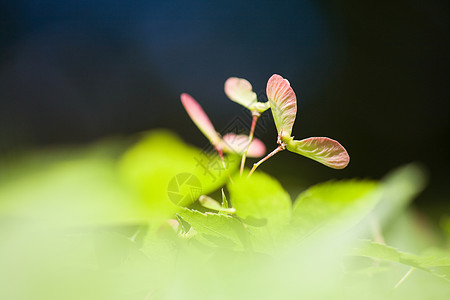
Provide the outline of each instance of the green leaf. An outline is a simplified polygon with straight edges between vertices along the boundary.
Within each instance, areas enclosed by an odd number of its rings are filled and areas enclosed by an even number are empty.
[[[67,226],[92,225],[120,223],[134,223],[148,219],[151,209],[134,191],[126,188],[117,173],[115,157],[116,153],[109,152],[114,146],[97,144],[91,147],[75,151],[55,150],[37,154],[22,159],[18,162],[11,162],[10,166],[2,169],[3,175],[10,173],[12,180],[7,176],[3,176],[0,180],[0,217],[6,216],[45,222],[52,226],[55,225],[59,228]]]
[[[254,174],[249,178],[241,178],[235,179],[234,184],[229,184],[230,198],[232,205],[236,210],[236,215],[242,219],[249,227],[259,244],[264,245],[263,248],[274,246],[280,237],[280,233],[289,222],[291,213],[291,201],[289,195],[276,180],[265,174],[259,172]]]
[[[294,204],[292,219],[292,232],[299,238],[304,238],[319,234],[329,234],[333,232],[347,230],[363,219],[370,211],[377,201],[376,190],[377,184],[371,181],[367,181],[347,180],[348,181],[328,182],[313,186],[299,195]]]
[[[349,250],[349,255],[355,256],[359,256],[395,262],[421,269],[442,278],[450,281],[450,256],[439,256],[433,255],[421,256],[404,252],[386,245],[377,243],[367,240],[361,240]]]
[[[241,222],[232,216],[222,214],[210,213],[204,213],[194,210],[183,208],[176,214],[179,216],[185,221],[189,223],[195,230],[199,234],[204,238],[217,245],[225,247],[236,247],[240,248],[248,246],[248,238],[246,230]]]
[[[200,195],[209,193],[223,186],[228,179],[228,176],[222,165],[221,160],[214,149],[208,152],[184,144],[179,138],[167,131],[154,131],[147,134],[135,145],[124,154],[119,164],[119,169],[123,177],[124,182],[138,192],[154,209],[155,217],[162,218],[167,217],[176,210],[175,205],[186,206],[198,200]],[[230,170],[236,169],[239,163],[239,158],[234,156],[227,156]]]
[[[221,190],[222,200],[222,205],[221,203],[222,208],[227,208],[229,207],[227,198],[225,194],[223,187]]]
[[[374,214],[382,224],[386,224],[398,216],[411,203],[415,196],[422,191],[425,186],[426,180],[424,169],[415,164],[411,164],[401,167],[389,173],[382,181],[380,198],[380,201],[374,209]]]
[[[450,217],[448,216],[444,216],[441,221],[441,226],[444,231],[446,238],[450,245]]]
[[[232,208],[225,208],[215,200],[208,196],[204,195],[202,195],[201,197],[200,195],[199,201],[202,206],[209,209],[227,213],[234,213],[236,209]]]

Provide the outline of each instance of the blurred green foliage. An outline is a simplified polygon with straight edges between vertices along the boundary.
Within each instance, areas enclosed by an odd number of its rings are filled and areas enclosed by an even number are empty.
[[[448,219],[443,219],[444,232],[440,235],[424,225],[407,206],[424,187],[425,179],[420,168],[410,165],[395,171],[379,182],[364,180],[331,181],[314,186],[302,192],[294,201],[275,178],[257,171],[250,179],[235,177],[231,184],[227,174],[235,175],[239,157],[228,157],[229,171],[221,170],[218,156],[185,144],[169,131],[153,131],[143,135],[139,141],[124,151],[127,143],[119,141],[98,144],[84,149],[49,151],[12,161],[0,171],[0,299],[301,299],[450,299],[450,263]],[[209,194],[225,186],[230,206],[236,209],[235,213],[211,211],[195,202],[200,194]],[[175,192],[171,183],[175,182],[179,188]]]

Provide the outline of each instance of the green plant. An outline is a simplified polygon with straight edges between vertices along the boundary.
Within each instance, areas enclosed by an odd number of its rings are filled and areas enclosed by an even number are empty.
[[[277,153],[286,149],[293,152],[297,153],[317,161],[329,167],[337,169],[345,168],[349,162],[349,156],[344,148],[337,141],[324,137],[314,137],[301,140],[295,140],[291,137],[292,129],[296,117],[297,107],[297,101],[296,96],[288,81],[279,75],[272,75],[267,84],[267,95],[277,129],[278,133],[277,142],[279,146],[264,158],[254,165],[249,175],[253,173],[259,165]]]
[[[204,158],[202,150],[186,144],[170,131],[158,130],[140,134],[140,139],[131,146],[129,140],[108,140],[83,148],[40,152],[5,164],[0,173],[0,264],[1,268],[0,299],[277,299],[446,299],[450,294],[450,239],[448,218],[442,222],[444,229],[439,235],[430,227],[424,226],[408,205],[424,187],[426,179],[421,168],[413,164],[395,170],[380,181],[356,179],[326,182],[315,185],[294,196],[288,192],[278,180],[256,170],[250,177],[239,175],[244,156],[254,154],[252,134],[241,138],[245,143],[232,144],[218,134],[201,108],[189,95],[183,93],[182,102],[194,122],[211,142],[216,151]],[[275,74],[269,81],[267,94],[278,131],[279,146],[294,147],[333,167],[342,166],[348,162],[345,150],[338,145],[336,153],[330,150],[335,143],[322,140],[313,149],[290,138],[295,115],[293,92],[286,80]],[[267,103],[258,104],[249,84],[241,79],[231,79],[225,89],[231,99],[261,114],[267,107]],[[313,155],[322,145],[326,154]],[[256,154],[261,155],[261,144],[255,143]]]
[[[214,147],[219,155],[221,159],[224,169],[228,172],[226,164],[223,156],[223,152],[243,154],[243,158],[247,155],[257,157],[262,156],[265,151],[265,146],[259,139],[253,139],[253,134],[249,137],[242,135],[237,135],[233,133],[228,133],[222,138],[218,132],[215,129],[210,120],[202,108],[190,95],[183,93],[181,96],[181,101],[188,114],[196,125],[207,138]]]
[[[256,93],[253,92],[252,86],[247,80],[240,78],[235,77],[231,77],[226,80],[224,88],[225,92],[230,99],[235,102],[247,108],[251,112],[252,116],[252,122],[249,134],[249,143],[244,152],[243,152],[240,169],[240,174],[242,175],[244,168],[247,154],[249,150],[250,144],[253,139],[257,121],[261,114],[269,108],[269,102],[258,102]]]
[[[225,92],[231,100],[240,104],[250,110],[253,117],[249,135],[244,148],[234,151],[242,155],[240,170],[242,176],[247,154],[253,157],[253,153],[248,151],[255,147],[253,142],[256,123],[260,115],[269,108],[271,108],[275,123],[278,133],[277,142],[279,146],[265,157],[255,164],[249,174],[249,176],[254,172],[259,165],[277,153],[287,148],[288,150],[310,158],[332,168],[339,169],[345,168],[349,162],[349,155],[342,145],[336,141],[325,137],[314,137],[301,140],[294,140],[291,134],[297,111],[297,101],[296,96],[288,81],[279,75],[275,74],[269,79],[267,86],[267,92],[268,102],[258,102],[256,94],[253,92],[251,84],[245,79],[233,77],[229,78],[225,83]],[[222,141],[220,136],[215,130],[207,116],[195,100],[187,94],[182,94],[181,98],[184,106],[191,118],[197,126],[208,138],[213,145],[222,156],[222,149],[230,149],[230,147],[226,147],[226,135]],[[261,145],[258,149],[264,149]]]

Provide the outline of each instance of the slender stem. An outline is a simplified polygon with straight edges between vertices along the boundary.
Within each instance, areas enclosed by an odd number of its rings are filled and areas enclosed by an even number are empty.
[[[409,270],[400,280],[394,287],[394,289],[400,286],[411,274],[415,269],[415,267],[411,267]]]
[[[223,152],[221,148],[216,147],[216,149],[219,155],[222,162],[222,164],[226,173],[227,173],[229,179],[231,183],[234,183],[228,169],[227,169],[223,154]]]
[[[258,166],[262,164],[265,161],[277,153],[285,149],[284,144],[280,145],[274,150],[265,157],[258,162],[253,165],[253,167],[250,172],[248,176],[249,177],[251,176]]]
[[[248,151],[253,140],[254,134],[255,129],[257,121],[260,115],[259,113],[257,114],[252,113],[253,116],[252,123],[249,135],[248,144],[243,154],[240,167],[240,176],[242,176],[244,168],[247,155]]]

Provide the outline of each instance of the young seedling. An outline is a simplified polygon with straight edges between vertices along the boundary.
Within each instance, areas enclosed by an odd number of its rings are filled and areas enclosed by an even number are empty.
[[[181,101],[188,114],[192,120],[200,130],[208,139],[218,153],[221,159],[224,168],[227,170],[224,158],[223,153],[234,153],[241,154],[245,151],[248,151],[248,155],[252,157],[261,157],[265,152],[265,146],[259,139],[255,139],[250,143],[248,147],[246,142],[249,138],[245,135],[237,135],[233,133],[228,133],[222,138],[220,134],[215,129],[212,123],[202,108],[190,95],[183,93],[181,96]]]
[[[255,129],[257,121],[261,114],[269,108],[269,102],[258,102],[256,93],[254,93],[252,89],[252,85],[245,79],[235,77],[231,77],[226,80],[224,88],[225,92],[229,99],[249,109],[252,115],[252,122],[251,127],[248,138],[248,142],[243,152],[242,157],[240,168],[240,175],[242,175],[245,163],[249,150],[249,148],[253,140],[254,134]]]
[[[277,139],[278,147],[254,165],[248,176],[254,172],[259,165],[277,153],[286,149],[292,152],[297,153],[317,161],[329,167],[336,169],[344,169],[348,164],[350,159],[348,154],[344,147],[336,141],[326,137],[313,137],[301,140],[295,140],[291,135],[294,122],[296,117],[297,107],[296,95],[290,85],[289,81],[279,75],[273,74],[268,81],[266,91],[277,130],[278,134]]]

